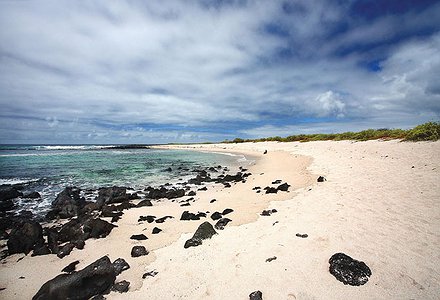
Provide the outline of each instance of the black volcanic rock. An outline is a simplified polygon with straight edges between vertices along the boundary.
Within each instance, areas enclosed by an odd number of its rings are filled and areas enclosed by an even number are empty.
[[[123,293],[128,292],[129,288],[130,282],[124,280],[114,284],[111,289],[111,291],[115,291],[121,293]]]
[[[261,214],[259,215],[264,216],[270,216],[272,214],[277,212],[277,210],[275,209],[271,209],[273,210],[263,210]]]
[[[108,257],[104,256],[98,260],[81,270],[70,274],[61,274],[50,280],[44,284],[32,299],[35,300],[58,299],[88,299],[96,295],[104,293],[109,290],[114,283],[116,278],[115,271]]]
[[[0,186],[0,202],[1,202],[19,197],[23,196],[23,195],[16,187],[12,186]]]
[[[57,213],[60,218],[70,218],[78,215],[81,209],[85,206],[86,202],[84,197],[80,197],[80,189],[73,187],[66,187],[63,191],[58,194],[56,198],[52,203],[52,207]]]
[[[100,207],[105,204],[120,203],[131,200],[130,199],[130,195],[126,193],[126,188],[124,187],[118,187],[114,186],[112,187],[108,187],[100,188],[98,192],[98,197],[96,202],[99,207]]]
[[[322,176],[320,176],[317,178],[317,182],[322,182],[326,181],[326,178]]]
[[[222,215],[225,215],[230,213],[233,212],[233,209],[227,208],[223,210]]]
[[[33,192],[32,192],[28,194],[26,194],[23,196],[24,198],[33,199],[41,198],[41,197],[40,193],[39,193],[35,191]]]
[[[138,222],[147,221],[149,223],[155,222],[153,221],[157,218],[155,216],[149,215],[147,216],[140,216],[138,220]]]
[[[221,213],[216,211],[217,212],[215,212],[211,215],[211,219],[214,220],[214,221],[222,218],[222,214]]]
[[[262,297],[262,292],[260,291],[256,291],[252,292],[249,296],[249,300],[260,300],[264,299]],[[264,154],[268,153],[267,152],[267,150],[266,150]]]
[[[70,243],[65,244],[64,246],[60,248],[57,254],[58,257],[61,258],[62,258],[70,254],[71,252],[75,247],[75,245],[74,244],[69,242]]]
[[[134,257],[138,257],[148,255],[149,253],[144,246],[134,246],[131,251],[131,256]]]
[[[152,234],[157,234],[161,232],[162,230],[160,228],[156,227],[154,227],[152,231]]]
[[[172,216],[165,216],[161,218],[155,220],[156,223],[164,223],[167,219],[171,218],[175,218]]]
[[[117,258],[112,264],[114,268],[116,275],[118,275],[122,273],[124,271],[130,268],[130,265],[122,258]]]
[[[79,263],[79,261],[77,260],[71,263],[61,270],[61,272],[71,273],[75,271],[77,263],[78,265]]]
[[[145,196],[150,199],[159,199],[164,198],[171,199],[183,197],[185,194],[185,190],[183,189],[176,189],[174,188],[168,189],[162,186],[163,187],[157,188],[153,188],[151,187],[147,188],[148,194]]]
[[[133,235],[129,238],[131,239],[136,240],[147,240],[148,238],[143,234],[139,234],[135,235]]]
[[[90,219],[85,222],[84,221],[83,229],[84,233],[89,237],[94,238],[102,238],[107,236],[112,230],[116,226],[106,221],[99,219]]]
[[[217,233],[209,222],[203,222],[198,228],[191,239],[187,240],[185,243],[184,248],[192,247],[196,246],[201,245],[203,240],[210,238]]]
[[[9,254],[22,253],[28,254],[32,250],[41,247],[44,243],[42,226],[38,222],[32,221],[28,221],[19,225],[12,230],[10,234],[7,242],[8,250]]]
[[[218,220],[214,227],[215,227],[215,229],[219,230],[223,230],[226,225],[233,220],[229,219],[230,218],[220,218],[222,219]]]
[[[280,185],[277,187],[278,192],[279,191],[288,191],[288,190],[290,186],[288,183],[284,183]]]
[[[363,285],[368,282],[369,278],[372,274],[370,269],[364,262],[356,260],[347,255],[343,253],[335,253],[329,260],[330,267],[329,268],[330,273],[338,280],[342,282],[346,285],[358,286]]]
[[[152,206],[153,206],[150,200],[143,200],[139,202],[136,207]]]

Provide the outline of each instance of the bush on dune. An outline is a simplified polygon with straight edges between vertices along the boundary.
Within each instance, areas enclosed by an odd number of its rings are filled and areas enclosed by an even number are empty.
[[[440,139],[440,122],[430,122],[423,124],[419,125],[412,129],[408,131],[406,136],[404,140],[411,141],[435,141]]]

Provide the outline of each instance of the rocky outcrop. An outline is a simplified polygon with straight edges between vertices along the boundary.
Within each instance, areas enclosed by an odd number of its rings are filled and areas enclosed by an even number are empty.
[[[22,253],[28,254],[31,250],[40,248],[44,243],[42,226],[38,223],[34,221],[28,221],[14,228],[10,233],[9,238],[7,242],[8,250],[9,254]]]
[[[113,186],[115,187],[110,187],[100,188],[98,192],[98,197],[96,202],[99,207],[101,207],[105,204],[120,203],[131,200],[130,199],[130,195],[126,193],[126,188],[124,187],[117,187]]]
[[[158,188],[154,188],[150,187],[146,189],[148,193],[145,198],[154,199],[159,199],[164,198],[171,199],[183,197],[185,194],[185,190],[183,189],[176,189],[174,188],[168,189],[162,186],[163,187]]]
[[[56,198],[52,203],[53,210],[52,213],[62,218],[70,218],[78,215],[80,211],[86,204],[85,198],[80,196],[80,189],[73,187],[66,187]]]
[[[186,241],[184,247],[185,248],[193,247],[201,245],[203,240],[211,238],[213,235],[217,234],[217,233],[209,222],[203,222],[198,228],[194,234],[192,238]]]
[[[54,300],[63,299],[88,299],[94,296],[107,292],[114,284],[116,277],[116,272],[108,257],[104,256],[80,271],[69,274],[61,274],[50,280],[44,284],[32,299],[37,300],[50,299]]]
[[[372,274],[370,269],[364,262],[356,260],[347,255],[343,253],[335,253],[329,260],[330,267],[329,268],[330,273],[338,280],[342,282],[346,285],[358,286],[363,285],[368,282],[369,278]]]

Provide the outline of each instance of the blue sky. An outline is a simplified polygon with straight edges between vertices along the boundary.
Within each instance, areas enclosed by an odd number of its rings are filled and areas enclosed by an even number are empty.
[[[423,0],[361,0],[222,1],[184,1],[57,1],[0,1],[0,143],[154,143],[216,141],[238,137],[248,138],[305,133],[351,131],[372,128],[408,128],[427,121],[439,121],[440,114],[440,2]]]

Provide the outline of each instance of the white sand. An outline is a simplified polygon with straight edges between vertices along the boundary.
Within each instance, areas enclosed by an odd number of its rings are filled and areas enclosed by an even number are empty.
[[[30,299],[44,282],[60,273],[61,268],[79,258],[81,268],[107,253],[112,260],[123,256],[132,267],[120,275],[117,280],[127,279],[132,283],[128,294],[111,293],[107,299],[247,299],[250,292],[257,290],[263,291],[263,299],[438,299],[440,292],[440,186],[438,182],[440,166],[440,143],[409,143],[372,141],[355,143],[342,142],[284,143],[257,143],[190,146],[211,151],[236,151],[258,153],[261,158],[251,169],[252,175],[245,184],[238,184],[229,189],[211,188],[206,192],[197,192],[198,201],[187,208],[165,202],[154,206],[128,210],[107,239],[87,240],[84,251],[74,250],[71,255],[61,260],[54,256],[26,257],[16,264],[19,254],[8,257],[0,268],[0,287],[7,287],[0,294],[1,299]],[[219,211],[230,207],[235,211],[227,216],[233,220],[224,230],[200,246],[184,249],[184,244],[202,221],[178,221],[182,211]],[[360,287],[345,286],[328,272],[328,260],[335,252],[343,252],[366,263],[373,273],[368,283]],[[269,185],[274,179],[281,179],[299,189],[295,192],[268,195],[256,194],[252,187]],[[171,215],[177,218],[155,225],[165,230],[157,235],[151,235],[152,224],[138,224],[137,217],[149,214],[158,216]],[[149,256],[138,258],[130,258],[131,246],[145,244],[152,252]],[[130,235],[141,233],[143,228],[149,240],[142,242],[130,241]],[[270,217],[261,217],[257,214],[267,207],[279,210]],[[153,269],[159,273],[153,278],[141,279],[142,274]],[[329,180],[323,183],[316,183],[317,175],[323,175]],[[306,233],[310,236],[304,239],[296,237],[295,233]],[[306,156],[314,158],[309,170],[305,170],[310,161]],[[273,255],[278,258],[271,262],[264,261]],[[209,204],[211,198],[217,198],[217,202]],[[266,149],[270,152],[266,155],[260,155]]]

